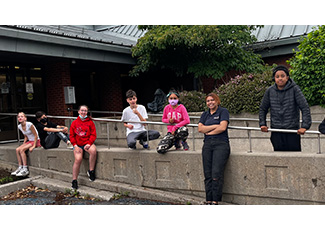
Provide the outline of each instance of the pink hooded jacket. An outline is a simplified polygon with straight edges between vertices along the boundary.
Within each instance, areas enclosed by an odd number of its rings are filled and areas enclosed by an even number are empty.
[[[169,119],[171,118],[174,119],[174,124],[176,125],[171,125],[167,126],[168,132],[172,132],[183,126],[184,126],[190,123],[189,115],[188,114],[186,109],[184,105],[180,104],[179,104],[174,110],[170,104],[166,106],[165,107],[163,113],[162,122],[167,123],[169,123]]]

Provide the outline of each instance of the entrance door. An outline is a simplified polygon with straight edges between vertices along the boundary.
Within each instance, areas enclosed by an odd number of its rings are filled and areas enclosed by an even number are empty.
[[[45,100],[44,101],[45,95],[42,84],[42,75],[41,68],[37,68],[24,66],[10,65],[0,65],[0,113],[14,113],[23,112],[26,114],[34,114],[37,110],[42,110],[46,111]],[[17,125],[16,116],[2,115],[0,117],[0,143],[6,141],[13,140],[17,140]],[[33,122],[35,118],[28,117],[29,121]]]

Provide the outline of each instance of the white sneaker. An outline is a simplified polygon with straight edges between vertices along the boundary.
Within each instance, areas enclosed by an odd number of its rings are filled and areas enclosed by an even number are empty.
[[[24,169],[24,168],[20,170],[16,175],[17,176],[22,176],[23,177],[28,175],[29,174],[29,170],[28,169]]]
[[[12,176],[16,176],[22,169],[21,167],[18,167],[15,171],[11,173]]]
[[[73,146],[70,141],[68,142],[67,143],[67,148],[69,149],[73,149]]]

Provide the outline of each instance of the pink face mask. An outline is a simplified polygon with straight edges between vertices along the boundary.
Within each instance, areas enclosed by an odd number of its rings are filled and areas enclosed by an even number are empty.
[[[172,106],[174,106],[178,104],[178,99],[170,99],[169,102]]]

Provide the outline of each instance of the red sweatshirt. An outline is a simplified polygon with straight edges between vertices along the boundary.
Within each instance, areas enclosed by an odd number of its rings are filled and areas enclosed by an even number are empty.
[[[72,122],[71,126],[70,127],[70,140],[73,146],[77,144],[79,146],[83,146],[87,144],[92,145],[96,139],[97,136],[94,122],[88,117],[84,120],[82,120],[78,115],[78,118]]]

